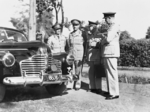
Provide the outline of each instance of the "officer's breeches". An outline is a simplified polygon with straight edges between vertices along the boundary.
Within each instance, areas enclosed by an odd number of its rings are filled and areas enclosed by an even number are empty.
[[[112,95],[119,95],[119,86],[118,77],[117,62],[117,58],[104,58],[104,65],[106,73],[107,84],[108,90],[111,96]]]

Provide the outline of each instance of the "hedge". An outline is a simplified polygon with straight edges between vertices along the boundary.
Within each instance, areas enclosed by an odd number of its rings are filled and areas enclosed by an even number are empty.
[[[148,39],[141,39],[137,40],[133,39],[128,39],[120,41],[120,58],[118,60],[118,66],[125,66],[132,67],[130,66],[137,67],[150,67],[150,40]]]

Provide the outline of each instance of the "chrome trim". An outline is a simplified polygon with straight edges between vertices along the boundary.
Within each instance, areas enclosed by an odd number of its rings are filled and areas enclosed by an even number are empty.
[[[25,48],[3,48],[1,49],[0,47],[0,51],[9,50],[29,50]]]
[[[15,64],[15,58],[14,55],[8,52],[2,57],[2,62],[4,64],[4,66],[9,67],[13,66]],[[6,64],[6,62],[4,61],[9,60],[12,63],[10,65]],[[12,58],[10,59],[10,58]],[[12,60],[11,59],[12,59]]]
[[[62,72],[61,67],[61,61],[53,58],[53,57],[49,55],[48,60],[48,66],[55,65],[57,67],[57,71],[55,72],[60,72],[61,73]]]
[[[41,72],[46,70],[47,68],[53,66],[54,64],[57,68],[57,71],[52,71],[51,69],[50,74],[55,73],[62,73],[61,70],[61,61],[58,60],[53,58],[51,55],[47,56],[48,55],[39,54],[38,55],[34,55],[31,57],[27,59],[20,61],[20,67],[22,76],[27,77],[40,77],[38,76],[42,77],[40,76],[44,74],[41,74]]]
[[[41,75],[41,71],[43,70],[47,70],[46,69],[48,65],[47,64],[47,55],[33,55],[33,56],[27,59],[20,61],[20,67],[22,76],[27,77],[39,77]]]
[[[41,86],[51,84],[59,84],[63,82],[67,82],[68,80],[68,78],[66,77],[59,79],[61,80],[53,81],[43,81],[42,78],[36,77],[30,78],[32,77],[6,77],[3,79],[3,83],[7,85],[21,85],[25,87],[27,85],[35,84],[39,84]]]

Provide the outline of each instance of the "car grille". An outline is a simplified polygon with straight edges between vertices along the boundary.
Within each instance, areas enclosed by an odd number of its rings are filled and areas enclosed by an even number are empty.
[[[55,65],[56,65],[57,69],[58,70],[52,73],[58,72],[61,72],[61,61],[53,58],[52,56],[49,56],[48,61],[48,66]]]
[[[47,56],[45,55],[36,55],[32,56],[32,57],[25,60],[22,60],[20,63],[21,71],[24,76],[39,76],[39,75],[41,72],[41,70],[45,70],[47,67],[47,63],[46,59],[47,61]]]
[[[48,66],[52,66],[50,65],[55,64],[57,68],[57,71],[54,72],[61,72],[61,62],[58,60],[52,58],[52,56],[48,56],[48,62],[47,60],[47,56],[45,55],[36,55],[32,56],[32,57],[25,60],[22,60],[20,63],[21,73],[22,71],[23,76],[35,77],[40,76],[40,74],[42,70],[46,70]]]

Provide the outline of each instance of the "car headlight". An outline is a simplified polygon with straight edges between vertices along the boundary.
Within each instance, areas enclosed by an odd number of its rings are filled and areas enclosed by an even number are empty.
[[[42,47],[38,48],[37,54],[47,54],[48,52],[47,53],[47,48],[45,47]]]
[[[72,65],[73,64],[75,60],[74,56],[69,54],[66,58],[66,62],[70,65]]]
[[[14,65],[15,63],[15,57],[10,53],[6,53],[2,58],[2,62],[6,67],[10,67]]]

